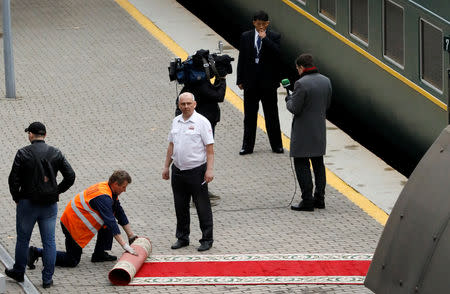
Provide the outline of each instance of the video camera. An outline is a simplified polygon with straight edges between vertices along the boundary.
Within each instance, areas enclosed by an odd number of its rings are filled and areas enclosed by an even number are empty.
[[[228,74],[232,73],[231,61],[235,60],[228,55],[210,54],[208,50],[200,49],[194,55],[190,56],[184,61],[182,62],[180,58],[175,58],[175,60],[171,62],[168,68],[170,81],[177,80],[178,83],[185,84],[195,83],[201,81],[209,80],[214,77],[224,77]]]

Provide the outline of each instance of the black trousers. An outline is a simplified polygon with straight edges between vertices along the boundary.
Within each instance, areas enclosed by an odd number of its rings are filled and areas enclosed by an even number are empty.
[[[255,143],[258,111],[259,107],[259,101],[261,101],[263,108],[267,132],[269,140],[272,150],[282,148],[282,144],[277,100],[277,93],[276,89],[265,89],[261,87],[256,88],[249,88],[244,90],[244,132],[242,148],[251,151],[253,151]]]
[[[312,190],[313,192],[313,186],[312,177],[310,169],[310,161],[311,161],[314,173],[315,181],[315,186],[314,197],[319,199],[323,199],[325,194],[326,178],[325,168],[323,159],[323,155],[319,157],[303,158],[294,158],[294,164],[297,178],[301,189],[302,195],[302,199],[307,202],[312,201],[313,197]]]
[[[79,264],[82,253],[82,248],[77,244],[63,224],[61,223],[62,230],[65,236],[65,242],[66,252],[61,251],[57,251],[56,261],[55,265],[63,267],[74,267]],[[102,227],[98,232],[94,253],[101,253],[107,250],[111,250],[112,246],[113,238],[112,232],[107,228]]]
[[[189,208],[191,196],[196,207],[202,233],[202,237],[200,240],[200,244],[205,242],[212,243],[213,241],[213,222],[211,206],[208,194],[208,187],[206,183],[202,185],[206,169],[206,164],[189,170],[180,170],[174,165],[172,165],[172,170],[171,183],[174,196],[174,201],[177,221],[176,232],[176,238],[183,241],[189,241],[190,227],[190,212]]]

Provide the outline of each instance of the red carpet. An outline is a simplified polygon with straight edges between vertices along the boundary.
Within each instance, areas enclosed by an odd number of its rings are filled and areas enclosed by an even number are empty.
[[[154,256],[148,259],[137,273],[130,285],[190,285],[223,284],[362,284],[370,264],[371,255],[331,254],[315,255],[225,255],[221,256],[215,255],[185,256]]]

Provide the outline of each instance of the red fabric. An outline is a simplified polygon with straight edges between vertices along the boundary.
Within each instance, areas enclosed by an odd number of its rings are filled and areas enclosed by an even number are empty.
[[[200,276],[204,277],[209,276],[366,276],[370,264],[370,260],[332,260],[330,261],[242,261],[220,262],[150,262],[143,265],[135,277],[187,277]]]
[[[315,70],[317,70],[317,67],[313,66],[313,67],[304,68],[304,70],[305,72]]]
[[[137,256],[131,254],[126,251],[123,253],[118,262],[125,261],[135,269],[133,270],[139,269],[143,265],[149,254],[146,249],[133,243],[131,246],[138,254]],[[108,277],[111,283],[115,285],[125,285],[129,284],[133,277],[132,272],[127,266],[118,266],[120,267],[115,267],[109,272]]]

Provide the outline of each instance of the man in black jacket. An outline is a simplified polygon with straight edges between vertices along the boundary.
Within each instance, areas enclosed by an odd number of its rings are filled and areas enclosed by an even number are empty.
[[[266,127],[272,151],[276,153],[283,153],[277,101],[277,90],[280,80],[280,34],[272,30],[268,30],[269,20],[268,14],[260,10],[253,17],[254,30],[247,31],[243,33],[240,40],[239,55],[237,69],[237,84],[241,90],[244,90],[244,132],[242,148],[239,153],[241,155],[249,154],[253,152],[255,142],[258,110],[259,106],[259,101],[261,100],[264,112]]]
[[[43,260],[44,268],[42,272],[43,287],[48,289],[53,283],[52,277],[54,272],[56,255],[55,232],[58,195],[69,189],[75,181],[75,174],[72,168],[63,155],[60,150],[45,143],[46,130],[45,125],[39,122],[32,122],[26,130],[31,144],[18,150],[9,177],[9,186],[11,195],[16,204],[16,229],[17,235],[15,255],[15,263],[12,269],[5,269],[5,274],[19,282],[23,282],[28,256],[30,239],[35,223],[38,223],[43,246]],[[48,198],[42,197],[42,193],[38,191],[40,181],[47,183],[52,182],[56,183],[56,175],[59,170],[64,178],[57,186],[55,194]],[[47,168],[53,170],[41,178],[41,169],[48,163]]]

